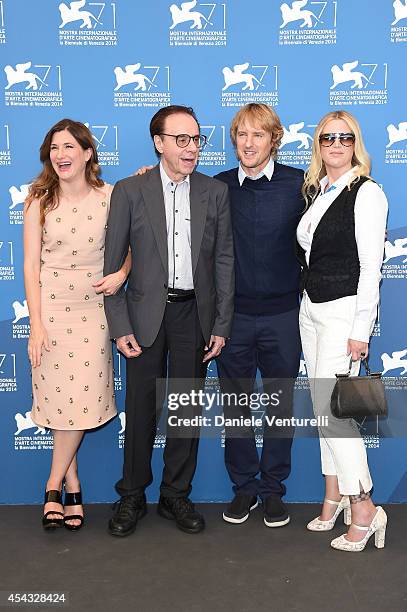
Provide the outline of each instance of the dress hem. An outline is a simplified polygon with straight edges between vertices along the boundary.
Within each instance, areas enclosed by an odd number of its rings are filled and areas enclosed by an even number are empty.
[[[78,429],[71,427],[53,427],[49,425],[40,423],[40,422],[34,420],[32,412],[31,414],[31,419],[36,426],[46,429],[50,429],[58,431],[86,431],[98,428],[105,424],[112,419],[118,415],[117,410],[115,413],[96,425],[89,427],[85,427]]]

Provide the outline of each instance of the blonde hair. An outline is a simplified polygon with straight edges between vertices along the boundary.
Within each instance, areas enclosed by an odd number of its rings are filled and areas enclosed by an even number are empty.
[[[234,147],[236,147],[236,139],[239,126],[247,121],[253,124],[256,124],[271,135],[271,156],[274,160],[277,154],[277,151],[284,133],[279,117],[271,107],[265,104],[259,103],[250,103],[243,106],[236,114],[232,120],[230,128],[230,136]]]
[[[312,150],[311,164],[305,174],[305,178],[302,191],[308,207],[315,199],[319,190],[319,182],[326,174],[325,165],[321,156],[319,139],[323,131],[325,126],[329,121],[337,119],[345,121],[348,125],[355,137],[353,157],[351,161],[354,171],[350,176],[347,186],[349,190],[351,185],[361,177],[370,175],[371,164],[369,156],[365,148],[359,123],[353,115],[346,111],[340,111],[328,112],[320,121],[315,129]]]

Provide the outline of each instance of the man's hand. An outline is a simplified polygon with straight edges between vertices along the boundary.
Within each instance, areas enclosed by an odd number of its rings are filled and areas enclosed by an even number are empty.
[[[133,176],[139,176],[143,175],[154,168],[153,164],[148,166],[143,166],[134,172]]]
[[[368,343],[363,342],[351,339],[348,339],[347,350],[347,354],[352,356],[352,361],[356,361],[367,358],[368,354]]]
[[[220,336],[211,335],[210,339],[209,346],[205,346],[205,350],[208,351],[204,357],[203,362],[206,362],[220,355],[222,349],[225,345],[225,338]]]
[[[116,339],[116,345],[118,349],[125,357],[129,358],[138,357],[142,352],[141,348],[137,342],[133,334],[129,335],[123,336]]]

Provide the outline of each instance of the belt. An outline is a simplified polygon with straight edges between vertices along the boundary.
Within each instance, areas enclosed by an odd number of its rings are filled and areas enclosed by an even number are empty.
[[[191,290],[173,289],[169,288],[167,296],[167,302],[173,303],[176,302],[185,302],[190,300],[195,299],[195,292],[193,289]]]

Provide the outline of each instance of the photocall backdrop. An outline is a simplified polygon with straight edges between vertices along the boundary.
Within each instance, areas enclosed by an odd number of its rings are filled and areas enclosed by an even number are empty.
[[[23,280],[22,209],[29,184],[40,169],[38,149],[48,128],[64,116],[88,123],[95,138],[105,181],[112,183],[155,159],[148,131],[149,121],[159,107],[173,103],[193,105],[209,142],[200,159],[199,170],[210,175],[237,165],[227,131],[232,117],[241,105],[251,101],[268,103],[276,109],[285,127],[279,155],[279,161],[305,169],[309,161],[313,131],[321,115],[341,107],[355,114],[362,126],[367,148],[373,160],[373,176],[387,194],[390,207],[379,315],[371,345],[371,370],[382,370],[393,397],[406,408],[402,384],[407,376],[406,302],[407,292],[407,217],[406,213],[407,115],[405,101],[407,46],[407,1],[398,0],[306,0],[284,3],[277,0],[227,0],[220,2],[153,0],[147,1],[121,0],[111,1],[0,0],[0,294],[0,432],[0,503],[40,502],[51,459],[52,439],[50,431],[35,427],[30,419],[31,383],[26,344],[30,329]],[[80,472],[87,501],[109,501],[116,497],[113,486],[121,471],[124,435],[125,362],[114,350],[116,389],[119,415],[105,427],[87,434],[80,451]],[[363,428],[378,502],[407,502],[406,440],[401,429],[384,438]],[[287,483],[287,501],[320,501],[322,494],[318,439],[298,437],[293,444],[293,471]],[[231,489],[223,463],[222,430],[215,439],[202,439],[193,495],[195,501],[217,501],[230,499]],[[153,458],[155,481],[149,490],[149,501],[156,501],[162,463],[163,436],[158,434]],[[296,407],[309,402],[305,365],[302,360],[297,384]],[[210,376],[216,376],[215,366],[211,363]]]

